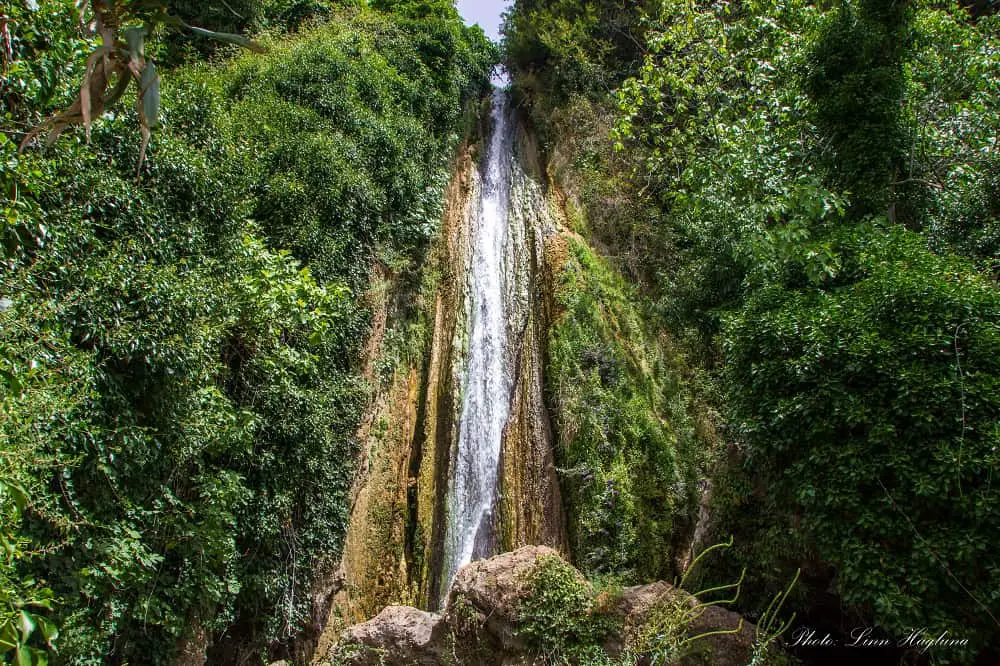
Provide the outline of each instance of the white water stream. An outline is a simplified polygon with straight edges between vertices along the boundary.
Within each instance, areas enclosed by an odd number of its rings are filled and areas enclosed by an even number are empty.
[[[470,561],[491,555],[495,540],[493,514],[497,496],[497,479],[503,431],[509,417],[511,393],[513,386],[510,338],[508,334],[510,290],[516,289],[507,266],[513,153],[513,134],[506,92],[497,87],[492,96],[492,131],[485,160],[481,166],[482,175],[478,195],[472,204],[472,257],[469,282],[470,316],[467,359],[457,445],[448,486],[448,517],[442,579],[446,594],[457,571]]]

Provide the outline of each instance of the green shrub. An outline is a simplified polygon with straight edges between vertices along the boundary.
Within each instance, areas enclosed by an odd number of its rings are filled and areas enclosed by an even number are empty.
[[[906,66],[909,86],[906,102],[915,132],[913,151],[919,158],[912,163],[909,187],[921,186],[924,206],[916,220],[936,250],[951,251],[992,262],[995,272],[1000,251],[1000,158],[988,145],[1000,132],[1000,120],[995,101],[1000,94],[1000,82],[985,73],[1000,66],[1000,52],[995,45],[1000,15],[984,17],[973,25],[959,12],[921,10],[915,18],[913,56]]]
[[[550,664],[579,664],[589,666],[611,666],[612,662],[602,646],[604,640],[621,629],[610,616],[603,614],[597,604],[597,597],[591,585],[571,566],[558,557],[544,557],[531,573],[528,583],[528,594],[519,604],[517,633]]]
[[[84,68],[88,42],[79,33],[79,13],[73,0],[38,0],[34,2],[16,0],[4,4],[3,12],[7,17],[7,32],[10,37],[10,55],[0,53],[4,74],[0,81],[0,120],[4,128],[15,122],[24,124],[38,120],[41,112],[49,111],[52,104],[62,103]]]
[[[551,113],[575,93],[601,99],[636,69],[645,28],[642,19],[655,2],[616,2],[612,0],[517,0],[505,19],[503,27],[506,63],[511,73],[517,97],[529,107],[533,118],[546,139]]]
[[[1000,460],[996,406],[1000,401],[1000,294],[964,261],[930,254],[920,236],[896,229],[865,226],[836,233],[831,240],[842,266],[838,284],[789,289],[777,283],[754,294],[726,329],[727,375],[733,412],[740,424],[748,471],[756,486],[767,488],[769,517],[779,528],[772,538],[803,544],[836,567],[835,585],[845,602],[888,631],[901,634],[917,626],[934,635],[961,626],[969,627],[970,650],[994,644],[999,634],[985,609],[996,606],[1000,584],[1000,564],[991,545],[1000,537],[994,517],[1000,508],[1000,492],[992,484],[992,471]]]
[[[854,192],[853,206],[860,215],[884,213],[890,202],[890,184],[894,178],[905,179],[908,131],[902,117],[903,101],[906,90],[903,61],[912,42],[913,3],[908,1],[853,0],[841,3],[823,16],[810,46],[804,86],[811,99],[816,124],[832,145],[832,163],[829,167],[834,185]]]

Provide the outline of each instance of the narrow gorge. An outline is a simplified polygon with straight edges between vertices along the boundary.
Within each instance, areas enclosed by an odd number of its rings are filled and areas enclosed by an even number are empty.
[[[597,568],[615,560],[613,549],[647,548],[645,576],[667,576],[689,555],[697,507],[696,470],[679,459],[664,470],[672,484],[637,492],[627,484],[648,481],[637,469],[649,455],[673,455],[697,444],[684,396],[668,386],[675,368],[640,323],[627,287],[570,226],[582,222],[571,182],[564,190],[543,163],[533,131],[512,104],[509,89],[495,88],[480,109],[478,126],[459,151],[447,193],[442,225],[418,280],[383,274],[371,294],[377,321],[367,349],[369,373],[400,344],[415,351],[384,378],[360,430],[364,457],[356,487],[342,565],[335,578],[326,629],[316,651],[316,664],[367,663],[346,658],[343,651],[371,619],[377,654],[396,654],[386,663],[439,663],[445,634],[450,642],[472,640],[484,654],[449,651],[454,663],[497,664],[528,648],[510,637],[517,623],[517,604],[536,569],[555,557]],[[599,426],[574,421],[603,406],[577,403],[591,374],[610,392],[624,394],[642,424],[652,422],[647,449],[613,449],[605,443],[595,459],[585,457],[593,441],[620,438],[613,421]],[[466,597],[486,594],[487,606],[474,612],[507,616],[497,643],[461,637],[459,629],[444,629]],[[651,503],[644,520],[664,523],[643,533],[615,534],[604,513],[622,493],[622,503]],[[658,603],[675,598],[670,586],[633,589],[619,613],[637,623]],[[437,636],[424,654],[406,639],[387,638],[413,629]],[[749,634],[737,633],[734,664],[752,642]],[[576,530],[571,529],[560,483],[570,491]],[[725,613],[716,629],[736,630],[738,617]],[[495,585],[510,588],[491,602],[489,590]],[[570,469],[556,469],[559,445]],[[451,588],[460,569],[464,577],[457,591]]]
[[[554,462],[552,426],[543,394],[546,329],[545,243],[559,232],[530,136],[510,106],[507,90],[497,88],[484,105],[477,137],[460,150],[448,190],[442,226],[419,285],[413,293],[393,293],[392,279],[383,280],[375,309],[378,320],[367,354],[382,355],[394,325],[418,337],[411,342],[427,352],[396,368],[376,398],[360,432],[366,455],[356,488],[341,575],[343,588],[334,611],[351,623],[368,619],[389,603],[409,603],[430,609],[440,607],[457,570],[469,562],[527,545],[546,545],[566,553],[565,520]],[[396,318],[405,310],[416,323]],[[415,299],[410,308],[400,307],[400,300]]]
[[[508,585],[506,616],[517,617],[516,600],[528,594],[523,587],[550,554],[592,571],[633,569],[628,579],[641,581],[674,576],[690,557],[700,495],[695,451],[703,442],[689,411],[690,398],[678,387],[676,361],[670,357],[664,340],[646,331],[627,283],[571,228],[586,223],[569,172],[552,159],[545,168],[534,131],[512,104],[509,90],[496,88],[479,109],[477,128],[460,148],[446,196],[442,225],[418,277],[383,275],[370,295],[377,319],[367,352],[370,377],[381,384],[359,433],[365,458],[356,485],[345,549],[316,663],[335,663],[348,629],[383,615],[405,607],[401,625],[384,630],[399,632],[419,609],[441,626],[466,596],[487,593],[476,589],[475,567],[467,568],[459,592],[450,588],[465,564],[495,557],[502,585]],[[634,590],[647,609],[669,597],[669,587]],[[503,637],[491,650],[513,654],[526,648]],[[373,370],[387,356],[398,361],[381,380]],[[494,663],[491,657],[465,655],[456,663]],[[633,516],[634,524],[622,531],[617,511]],[[636,621],[645,614],[622,609],[620,617]],[[737,655],[745,654],[751,640],[740,635]],[[721,625],[731,632],[738,624],[727,615]],[[413,351],[406,357],[393,351],[401,346]],[[510,557],[520,564],[504,569]],[[414,656],[403,651],[400,664]]]

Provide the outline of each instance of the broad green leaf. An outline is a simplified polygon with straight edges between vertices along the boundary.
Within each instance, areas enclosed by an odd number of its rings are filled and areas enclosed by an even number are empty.
[[[12,620],[8,620],[0,629],[0,654],[3,654],[17,647],[18,643],[17,632],[16,628]]]
[[[18,515],[22,514],[28,505],[28,494],[23,488],[15,484],[0,482],[0,494],[7,495],[12,499],[16,511]]]
[[[19,619],[21,638],[21,642],[27,642],[27,641],[35,630],[37,625],[32,615],[25,610],[21,610]]]
[[[58,626],[46,618],[39,618],[39,627],[47,643],[51,646],[53,642],[57,640],[60,634]]]

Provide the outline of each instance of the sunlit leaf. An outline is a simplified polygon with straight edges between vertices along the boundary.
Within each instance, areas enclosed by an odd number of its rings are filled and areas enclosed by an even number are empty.
[[[21,610],[19,614],[19,628],[22,642],[27,642],[28,640],[35,630],[37,625],[32,615],[25,610]]]

